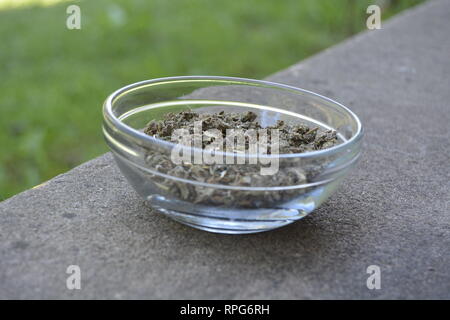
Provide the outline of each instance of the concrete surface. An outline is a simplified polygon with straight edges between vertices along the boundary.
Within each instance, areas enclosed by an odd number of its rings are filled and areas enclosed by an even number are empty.
[[[108,153],[42,185],[0,203],[0,298],[289,298],[450,298],[450,183],[450,1],[435,0],[402,14],[383,25],[383,29],[366,32],[275,75],[269,79],[316,91],[346,104],[361,116],[365,129],[365,149],[361,162],[339,191],[321,208],[305,219],[282,229],[254,235],[232,236],[212,234],[185,227],[147,209],[121,176]],[[66,290],[66,267],[79,264],[81,271],[81,290]],[[368,265],[378,265],[381,269],[381,290],[369,290],[366,286]]]

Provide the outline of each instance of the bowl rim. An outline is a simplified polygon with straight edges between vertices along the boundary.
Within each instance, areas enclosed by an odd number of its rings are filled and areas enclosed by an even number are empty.
[[[221,82],[236,82],[237,85],[242,84],[248,84],[268,86],[313,96],[331,103],[347,112],[353,119],[356,123],[357,127],[356,133],[349,139],[344,142],[327,149],[288,154],[284,153],[269,155],[263,155],[264,158],[307,158],[319,156],[327,156],[338,152],[354,144],[362,138],[363,134],[363,128],[359,117],[351,110],[342,104],[334,100],[314,92],[304,89],[285,84],[264,80],[259,80],[239,77],[217,76],[203,76],[205,75],[195,76],[177,76],[156,78],[137,82],[127,85],[116,90],[108,96],[103,105],[103,115],[104,119],[109,121],[115,128],[126,135],[136,139],[171,147],[175,147],[177,144],[173,142],[167,141],[150,136],[122,122],[114,113],[112,109],[114,101],[124,94],[133,89],[162,82],[195,81],[203,81],[207,80]],[[269,107],[275,111],[279,110],[283,113],[287,112],[289,113],[298,114],[297,112],[273,107]],[[202,152],[202,148],[198,150],[194,147],[183,147],[196,152]],[[232,155],[225,152],[218,152],[218,154],[225,155]],[[262,157],[259,153],[257,156]]]

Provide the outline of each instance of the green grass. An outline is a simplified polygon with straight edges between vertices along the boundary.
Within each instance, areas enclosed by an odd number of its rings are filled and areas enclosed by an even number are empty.
[[[261,0],[224,1],[212,0],[155,0],[115,1],[77,1],[82,13],[82,30],[68,30],[65,26],[67,2],[48,7],[35,6],[0,11],[0,111],[0,200],[33,186],[107,151],[101,135],[101,105],[106,96],[115,89],[132,82],[156,77],[194,74],[238,76],[260,78],[287,67],[365,28],[366,8],[376,0],[285,0],[281,1]],[[384,1],[383,19],[422,0]]]

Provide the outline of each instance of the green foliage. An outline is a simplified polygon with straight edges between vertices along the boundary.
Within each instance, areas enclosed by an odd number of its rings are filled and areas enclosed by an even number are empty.
[[[132,82],[158,77],[180,75],[223,75],[261,78],[295,63],[365,28],[366,8],[375,0],[285,0],[281,1],[263,0],[222,1],[214,0],[153,0],[115,1],[98,0],[76,2],[82,10],[82,30],[69,30],[65,27],[67,2],[47,7],[36,6],[0,11],[0,112],[0,200],[37,184],[107,151],[101,135],[101,106],[106,96],[115,89]],[[383,18],[421,1],[417,0],[384,1]]]

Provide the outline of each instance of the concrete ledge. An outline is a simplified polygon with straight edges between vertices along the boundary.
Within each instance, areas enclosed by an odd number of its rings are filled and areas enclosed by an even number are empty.
[[[176,223],[146,208],[118,171],[109,154],[84,164],[39,186],[0,203],[0,298],[203,298],[207,299],[338,298],[450,298],[450,169],[450,55],[450,1],[436,0],[399,15],[378,30],[366,32],[275,75],[270,80],[291,84],[327,95],[347,105],[361,117],[365,128],[365,150],[360,164],[342,187],[325,205],[302,221],[276,231],[246,236],[225,236],[198,231]],[[82,290],[66,289],[66,267],[77,264],[81,267]],[[378,265],[381,269],[381,290],[369,290],[366,286],[368,265]]]

